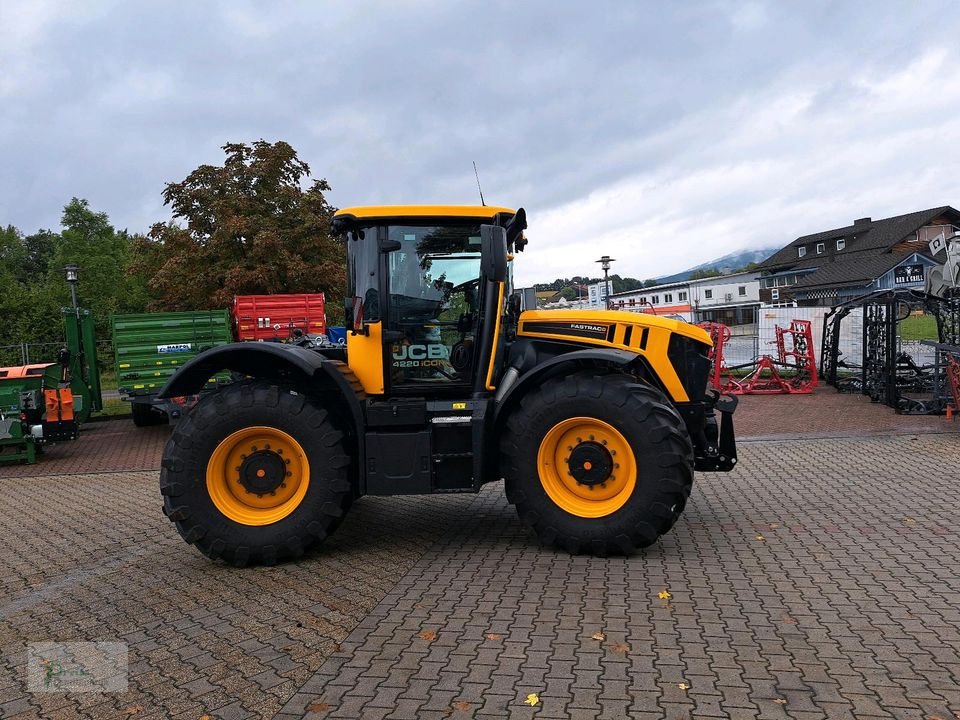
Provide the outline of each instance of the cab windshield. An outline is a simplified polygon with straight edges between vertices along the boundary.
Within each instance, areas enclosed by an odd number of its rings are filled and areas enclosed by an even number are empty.
[[[412,297],[440,299],[448,287],[454,287],[479,278],[480,255],[480,225],[472,225],[463,228],[404,226],[391,226],[388,230],[388,240],[398,242],[401,248],[390,253],[389,260],[391,293]]]

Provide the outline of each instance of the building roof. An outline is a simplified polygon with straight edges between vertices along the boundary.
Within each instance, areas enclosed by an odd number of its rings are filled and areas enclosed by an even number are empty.
[[[687,287],[696,284],[727,284],[745,276],[751,276],[747,282],[756,279],[759,275],[758,269],[727,274],[713,275],[701,278],[684,280],[638,288],[611,294],[611,300],[621,296],[650,293],[657,293],[667,290]]]
[[[960,224],[960,212],[948,205],[921,211],[874,221],[869,218],[858,220],[847,226],[801,236],[759,264],[758,269],[767,273],[807,271],[814,270],[801,278],[794,287],[798,289],[811,289],[821,287],[867,286],[876,278],[886,273],[905,258],[902,254],[891,252],[894,247],[916,233],[919,228],[944,215],[953,223]],[[836,251],[837,239],[844,239],[844,250]],[[825,243],[824,253],[816,254],[817,243]],[[927,253],[926,243],[915,248],[916,252]],[[806,255],[800,258],[799,247],[807,247]]]
[[[847,261],[829,263],[814,272],[801,277],[794,288],[811,289],[821,287],[854,286],[865,286],[871,284],[874,279],[883,275],[904,259],[903,255],[887,253],[876,255],[865,253],[853,253]]]

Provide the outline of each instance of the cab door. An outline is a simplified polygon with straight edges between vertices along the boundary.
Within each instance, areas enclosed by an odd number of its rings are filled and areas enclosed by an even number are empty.
[[[474,376],[479,308],[480,264],[480,225],[471,223],[458,225],[389,225],[387,245],[393,249],[386,255],[387,302],[386,313],[386,354],[387,388],[401,392],[424,392],[427,387],[469,390]]]

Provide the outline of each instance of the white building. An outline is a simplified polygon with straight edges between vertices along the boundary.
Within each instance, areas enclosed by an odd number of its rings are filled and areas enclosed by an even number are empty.
[[[757,311],[760,306],[760,284],[758,271],[752,271],[691,281],[691,298],[696,322],[714,321],[733,326],[757,323]]]
[[[756,323],[756,311],[760,306],[759,295],[760,287],[758,271],[733,274],[665,284],[624,292],[611,294],[611,309],[641,312],[674,317],[690,322],[718,321],[732,326]]]
[[[600,309],[606,308],[606,300],[608,292],[612,293],[612,280],[607,283],[603,281],[587,286],[588,292],[588,306]]]

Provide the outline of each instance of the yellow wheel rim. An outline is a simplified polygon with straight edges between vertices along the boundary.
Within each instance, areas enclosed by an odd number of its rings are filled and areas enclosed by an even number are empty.
[[[593,418],[576,417],[562,421],[549,430],[540,444],[538,455],[538,467],[541,484],[549,497],[556,505],[567,512],[580,517],[597,518],[613,514],[625,504],[636,488],[637,468],[633,450],[622,434],[610,424]]]
[[[261,526],[275,523],[291,514],[301,503],[308,489],[310,473],[308,460],[302,447],[292,436],[275,428],[263,426],[252,426],[235,432],[220,442],[208,461],[206,475],[206,485],[209,496],[218,510],[231,521],[250,526]]]

